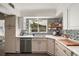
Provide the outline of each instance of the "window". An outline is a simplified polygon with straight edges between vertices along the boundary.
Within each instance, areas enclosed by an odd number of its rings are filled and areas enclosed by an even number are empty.
[[[5,20],[0,20],[0,34],[1,36],[5,36],[5,25],[4,27],[5,23]]]
[[[46,32],[47,30],[47,20],[45,19],[40,19],[38,20],[39,24],[39,32]]]
[[[43,18],[32,18],[34,19],[29,19],[29,23],[30,27],[29,25],[30,29],[29,31],[32,32],[47,32],[47,20]]]
[[[16,26],[17,32],[16,31],[17,35],[20,35],[22,33],[47,33],[47,18],[41,18],[43,17],[39,18],[41,17],[37,18],[39,17],[32,18],[34,17],[28,18],[30,17],[26,17],[22,18],[24,17],[19,17],[16,22]]]

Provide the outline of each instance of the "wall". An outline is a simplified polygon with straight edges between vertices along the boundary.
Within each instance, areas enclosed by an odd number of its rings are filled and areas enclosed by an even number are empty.
[[[31,10],[27,11],[29,10],[23,11],[21,11],[21,16],[48,16],[55,17],[56,11],[57,10],[48,10],[50,9],[46,10],[42,10],[38,9],[40,10]]]
[[[70,38],[76,40],[78,40],[79,42],[79,30],[64,30],[63,33],[69,35]]]

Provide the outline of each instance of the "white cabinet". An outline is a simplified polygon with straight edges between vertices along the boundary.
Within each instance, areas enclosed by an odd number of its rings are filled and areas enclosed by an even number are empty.
[[[66,30],[68,29],[68,11],[66,7],[64,10],[63,8],[63,23],[62,21],[63,25],[63,29]]]
[[[68,29],[79,29],[79,7],[77,6],[73,6],[69,8],[68,11],[68,22],[69,26],[68,24]]]
[[[35,38],[33,39],[32,40],[32,52],[35,53],[46,53],[47,51],[47,40],[45,39],[39,39]]]
[[[76,6],[70,6],[69,8],[65,8],[63,11],[63,29],[70,29],[68,30],[73,29],[75,30],[76,28],[78,31],[79,27],[79,7],[75,5]]]
[[[53,39],[48,39],[48,54],[53,55],[55,54],[55,48],[54,50],[55,46],[55,40]]]
[[[79,26],[79,7],[75,7],[77,6],[73,7],[75,6],[71,7],[68,9],[68,14],[69,18],[68,16],[69,21],[69,25],[72,26]]]

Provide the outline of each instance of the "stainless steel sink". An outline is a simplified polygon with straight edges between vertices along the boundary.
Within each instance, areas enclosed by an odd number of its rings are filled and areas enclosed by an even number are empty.
[[[35,37],[45,37],[45,35],[32,35]]]

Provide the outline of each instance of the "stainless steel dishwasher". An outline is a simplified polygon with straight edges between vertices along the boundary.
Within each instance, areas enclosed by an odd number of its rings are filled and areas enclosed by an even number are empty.
[[[32,45],[31,41],[32,43],[32,38],[20,38],[20,52],[23,53],[31,53],[32,52],[32,48],[31,43]]]

